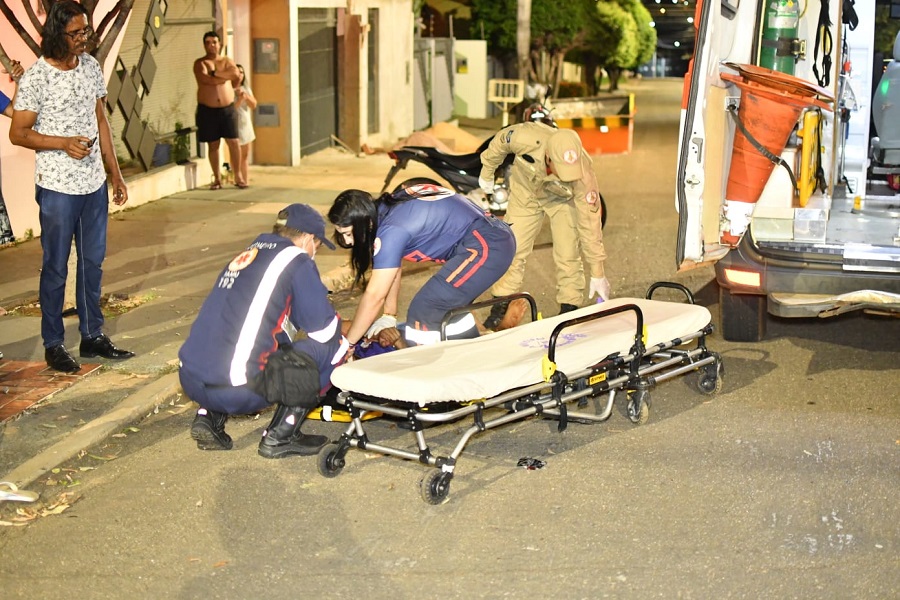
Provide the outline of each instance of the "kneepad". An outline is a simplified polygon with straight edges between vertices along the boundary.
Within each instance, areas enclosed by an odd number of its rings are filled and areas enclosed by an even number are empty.
[[[283,347],[270,356],[267,362],[260,381],[259,391],[270,404],[282,404],[289,407],[296,407],[313,408],[319,404],[319,371],[316,363],[310,355],[293,349],[289,347]]]

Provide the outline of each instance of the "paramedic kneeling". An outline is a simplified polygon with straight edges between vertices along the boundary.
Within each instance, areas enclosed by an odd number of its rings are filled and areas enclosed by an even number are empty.
[[[509,225],[489,215],[466,198],[448,189],[432,184],[419,184],[384,195],[376,200],[369,193],[358,190],[347,190],[338,195],[327,216],[335,226],[335,239],[342,247],[351,249],[351,265],[358,284],[371,265],[373,269],[346,338],[353,346],[364,338],[373,338],[383,329],[396,326],[402,259],[415,262],[434,261],[443,265],[414,296],[408,308],[404,337],[409,344],[428,344],[440,341],[441,322],[448,311],[471,303],[507,271],[515,252],[515,241]],[[449,339],[465,339],[479,336],[477,326],[471,313],[465,313],[446,326]]]
[[[320,243],[334,250],[334,245],[326,239],[324,218],[307,204],[293,204],[280,211],[272,233],[260,235],[225,267],[204,303],[180,352],[180,381],[185,394],[201,406],[191,426],[191,435],[201,450],[231,450],[233,441],[224,430],[228,415],[256,413],[271,404],[277,404],[276,411],[259,444],[258,453],[267,458],[314,454],[329,441],[325,436],[302,434],[299,428],[309,412],[319,404],[320,391],[328,387],[331,373],[349,348],[341,333],[340,319],[330,302],[313,258]]]

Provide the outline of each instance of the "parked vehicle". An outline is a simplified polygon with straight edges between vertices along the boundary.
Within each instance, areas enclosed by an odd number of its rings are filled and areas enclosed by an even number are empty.
[[[700,2],[696,15],[696,43],[683,97],[676,196],[679,218],[677,261],[680,269],[715,260],[723,336],[732,341],[758,341],[765,335],[767,313],[782,317],[827,317],[857,310],[900,314],[900,198],[890,185],[900,170],[900,85],[885,82],[874,45],[876,0],[859,0],[848,2],[812,4],[802,10],[791,0]],[[870,144],[870,115],[880,133]],[[894,47],[895,60],[900,62],[900,40]]]

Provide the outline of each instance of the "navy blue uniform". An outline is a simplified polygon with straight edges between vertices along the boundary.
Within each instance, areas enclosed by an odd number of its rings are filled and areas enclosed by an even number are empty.
[[[275,234],[262,234],[222,271],[212,291],[202,306],[188,338],[178,353],[181,363],[180,375],[182,386],[189,397],[208,410],[230,414],[244,414],[258,411],[269,404],[246,385],[263,370],[269,355],[277,349],[280,342],[290,342],[299,329],[307,336],[293,343],[293,347],[312,356],[318,365],[322,389],[328,386],[333,367],[342,357],[340,320],[329,301],[314,260],[289,240]]]
[[[439,341],[441,320],[448,311],[471,303],[503,275],[510,266],[515,250],[515,240],[508,225],[485,213],[466,198],[447,189],[432,185],[418,185],[399,193],[408,195],[410,199],[391,206],[383,203],[378,204],[379,218],[374,250],[373,269],[400,267],[403,259],[415,262],[433,261],[444,265],[416,294],[408,308],[405,336],[408,341],[419,344]]]

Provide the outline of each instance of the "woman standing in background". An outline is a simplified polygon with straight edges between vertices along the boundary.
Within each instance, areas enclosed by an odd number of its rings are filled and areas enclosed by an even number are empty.
[[[239,123],[238,128],[238,139],[241,150],[240,160],[235,164],[236,174],[236,182],[241,180],[242,184],[235,184],[242,189],[248,187],[248,164],[250,145],[255,139],[255,133],[252,121],[252,112],[257,105],[257,101],[251,89],[247,83],[244,69],[242,65],[236,65],[241,77],[240,84],[236,90],[236,96],[235,103],[238,110]]]

